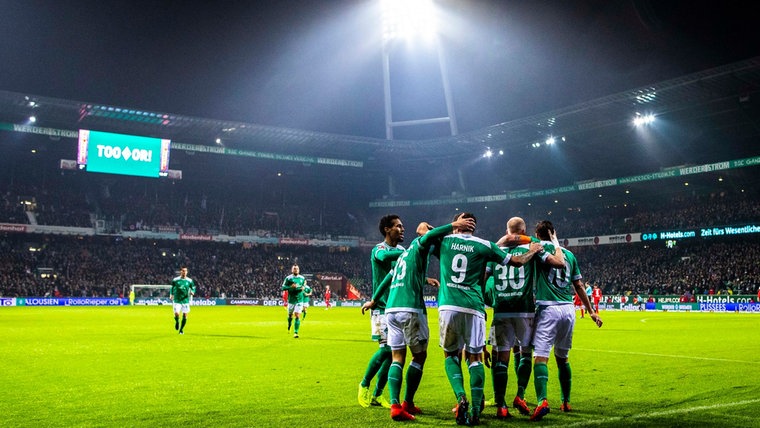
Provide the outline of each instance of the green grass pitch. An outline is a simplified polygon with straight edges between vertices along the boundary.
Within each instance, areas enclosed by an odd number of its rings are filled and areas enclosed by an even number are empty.
[[[360,408],[356,398],[358,384],[376,345],[369,340],[369,317],[356,308],[310,308],[298,340],[286,331],[286,310],[281,307],[193,307],[184,336],[175,333],[170,307],[13,307],[0,309],[0,398],[3,427],[176,426],[287,427],[352,426],[454,426],[454,397],[444,373],[442,352],[438,346],[437,311],[428,314],[433,338],[416,402],[425,412],[413,422],[393,422],[385,408]],[[754,314],[698,313],[603,312],[604,326],[598,330],[589,319],[578,319],[571,359],[573,374],[572,413],[559,413],[559,389],[556,366],[550,361],[549,401],[552,412],[537,424],[518,414],[506,421],[495,420],[495,408],[486,408],[481,422],[488,426],[586,426],[737,427],[760,426],[760,317]],[[507,396],[510,402],[516,389],[511,368]],[[530,405],[536,405],[532,380],[526,397]],[[488,371],[486,397],[493,396]]]

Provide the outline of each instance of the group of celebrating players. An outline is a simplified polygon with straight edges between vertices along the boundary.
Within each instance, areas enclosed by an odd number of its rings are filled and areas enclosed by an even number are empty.
[[[575,320],[574,295],[579,299],[593,321],[601,328],[602,322],[586,294],[577,260],[572,252],[560,246],[552,223],[544,220],[536,225],[534,237],[527,236],[525,221],[517,216],[508,220],[506,234],[495,243],[474,236],[476,217],[470,213],[457,214],[452,223],[434,228],[424,221],[418,225],[416,238],[405,248],[400,244],[404,238],[404,226],[398,215],[387,215],[380,219],[379,230],[385,239],[372,250],[373,297],[362,308],[362,313],[371,309],[372,336],[381,346],[370,360],[359,387],[358,400],[363,407],[376,406],[390,407],[391,419],[398,421],[414,420],[422,411],[415,404],[414,397],[421,380],[430,336],[423,293],[425,284],[438,285],[439,343],[445,354],[445,372],[458,402],[454,410],[458,425],[479,425],[484,405],[485,366],[491,368],[497,419],[509,418],[506,396],[508,369],[511,351],[515,350],[515,369],[517,377],[517,393],[511,405],[535,422],[550,412],[547,399],[548,361],[552,348],[558,368],[561,391],[561,411],[569,412],[572,375],[568,358]],[[435,255],[440,261],[440,280],[426,277],[429,255]],[[538,406],[531,410],[525,399],[525,393],[532,371]],[[491,352],[486,349],[486,305],[493,308],[490,336]],[[465,389],[462,362],[467,359],[470,388],[469,398]],[[412,356],[405,379],[403,373],[408,346]],[[403,379],[407,382],[403,402],[400,397]],[[386,384],[389,390],[390,403],[382,396]],[[370,390],[371,380],[378,377],[374,390]]]
[[[577,260],[572,252],[560,246],[552,222],[544,221],[537,223],[533,237],[527,235],[525,220],[516,216],[508,220],[506,234],[495,243],[475,236],[476,218],[472,213],[457,214],[452,223],[435,228],[423,221],[416,228],[417,237],[405,249],[401,244],[404,239],[404,226],[398,215],[386,215],[379,221],[379,230],[384,237],[371,251],[373,297],[362,306],[362,314],[371,309],[372,339],[379,342],[379,348],[371,358],[359,386],[358,401],[363,407],[380,406],[390,408],[391,418],[396,421],[414,420],[422,411],[413,400],[421,381],[430,335],[423,291],[426,283],[438,287],[439,343],[445,354],[444,369],[457,401],[454,411],[458,425],[478,425],[486,402],[484,395],[485,367],[491,370],[497,419],[510,418],[506,397],[510,357],[513,352],[518,387],[511,406],[534,421],[540,420],[551,411],[547,400],[548,362],[552,348],[558,369],[561,401],[560,411],[569,412],[572,375],[568,355],[572,345],[576,306],[584,308],[598,327],[603,326],[597,310],[602,291],[597,288],[586,292]],[[295,263],[282,285],[288,310],[288,332],[293,328],[294,338],[298,338],[301,320],[305,319],[312,290]],[[183,334],[195,285],[183,266],[179,276],[172,281],[175,329]],[[440,263],[440,280],[427,277],[429,255],[435,255]],[[538,406],[530,409],[524,395],[532,373]],[[491,353],[486,348],[486,307],[493,308],[489,338]],[[470,394],[465,390],[462,360],[467,360]],[[407,347],[413,357],[404,377]],[[382,395],[387,384],[391,401]],[[329,286],[325,291],[325,300],[329,309]],[[407,383],[402,402],[401,393],[403,380]],[[375,388],[370,390],[371,380],[377,377]]]

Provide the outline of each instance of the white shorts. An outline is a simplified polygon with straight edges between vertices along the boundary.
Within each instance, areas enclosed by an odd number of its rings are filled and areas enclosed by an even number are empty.
[[[439,311],[439,324],[440,338],[439,345],[445,352],[449,353],[460,351],[464,348],[468,353],[475,354],[481,353],[485,344],[485,318],[475,314],[446,310]]]
[[[426,315],[416,312],[391,312],[386,314],[386,320],[388,329],[387,338],[387,342],[392,350],[405,350],[407,345],[413,354],[417,354],[427,350],[430,334]]]
[[[371,314],[371,336],[372,340],[377,341],[380,347],[386,346],[388,337],[387,336],[388,332],[386,320],[386,315],[379,310],[373,310]]]
[[[187,304],[173,303],[173,309],[174,313],[181,313],[186,314],[190,312],[190,304]]]
[[[499,352],[508,351],[516,344],[523,348],[530,347],[533,333],[533,318],[523,317],[518,318],[514,317],[508,318],[494,318],[492,322],[491,335],[489,341],[494,350]]]
[[[289,303],[288,306],[288,315],[290,316],[295,313],[300,315],[302,313],[303,307],[302,303],[298,303],[294,304]]]
[[[308,302],[304,302],[302,303],[303,309],[305,309],[309,308],[309,304]]]
[[[553,346],[555,356],[559,358],[567,358],[572,345],[572,341],[575,319],[575,310],[572,304],[561,305],[538,306],[536,316],[533,340],[534,356],[548,358]]]

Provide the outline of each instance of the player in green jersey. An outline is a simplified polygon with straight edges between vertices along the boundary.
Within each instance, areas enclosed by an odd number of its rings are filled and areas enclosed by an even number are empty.
[[[372,339],[378,341],[379,348],[369,361],[358,390],[358,402],[363,407],[374,405],[390,408],[390,403],[383,397],[382,393],[387,381],[387,375],[392,359],[391,349],[387,345],[387,329],[385,317],[385,309],[387,297],[387,291],[376,300],[376,307],[371,314],[371,323]],[[404,238],[404,227],[399,215],[389,214],[381,218],[378,226],[380,233],[384,236],[384,240],[376,245],[371,252],[371,258],[373,293],[391,269],[396,260],[402,253],[404,249],[400,244]],[[369,389],[372,379],[377,375],[377,382],[373,393]]]
[[[445,353],[445,371],[458,402],[456,410],[456,423],[462,425],[474,425],[479,424],[485,377],[483,362],[483,350],[485,343],[485,309],[483,295],[485,269],[488,262],[520,266],[527,262],[541,248],[539,244],[532,244],[528,253],[513,256],[498,247],[495,243],[473,236],[474,228],[456,228],[452,234],[443,238],[440,246],[436,249],[440,259],[439,319],[440,345]],[[472,403],[472,408],[469,412],[469,402],[465,391],[461,363],[461,355],[463,348],[468,362]],[[461,217],[476,219],[471,213],[464,213]]]
[[[497,418],[501,419],[509,417],[505,398],[508,379],[508,371],[511,349],[516,346],[519,350],[516,356],[519,362],[517,369],[517,393],[512,404],[522,415],[530,415],[531,411],[524,398],[525,393],[532,369],[532,359],[531,340],[533,332],[533,320],[535,312],[534,294],[533,289],[534,285],[536,265],[543,262],[559,268],[564,267],[564,260],[561,256],[561,251],[557,248],[557,257],[547,253],[544,260],[536,256],[520,267],[490,263],[486,270],[487,276],[485,300],[493,309],[491,336],[492,353],[490,354],[492,379],[497,409]],[[526,223],[521,217],[511,217],[507,223],[507,235],[526,235]],[[530,248],[527,243],[510,248],[501,247],[513,255],[526,254]]]
[[[552,347],[557,365],[562,399],[561,411],[570,411],[570,395],[572,375],[568,357],[572,344],[572,338],[575,321],[575,312],[573,302],[574,293],[578,295],[591,318],[598,327],[602,327],[602,321],[594,310],[586,294],[577,260],[572,252],[559,246],[553,224],[548,221],[542,221],[536,225],[536,236],[544,242],[547,248],[560,247],[565,259],[565,267],[557,268],[546,265],[539,265],[537,270],[536,293],[536,313],[534,339],[534,383],[538,404],[530,419],[537,422],[550,412],[547,397],[548,369],[547,364]]]
[[[417,229],[418,238],[414,240],[398,259],[394,267],[376,289],[371,300],[363,305],[362,313],[377,306],[375,300],[388,293],[385,311],[388,328],[388,345],[392,350],[392,362],[388,375],[388,385],[391,398],[391,418],[398,421],[415,419],[414,415],[422,412],[414,403],[414,397],[421,380],[423,368],[427,355],[429,335],[426,306],[423,293],[425,284],[431,282],[438,286],[437,281],[426,278],[430,247],[440,243],[440,239],[455,228],[474,228],[475,220],[467,218],[433,229],[427,222],[420,223]],[[412,355],[412,360],[406,374],[406,389],[404,402],[399,401],[407,349],[407,345]]]
[[[302,294],[302,307],[303,305],[302,314],[303,314],[302,318],[304,321],[307,315],[307,310],[310,305],[310,299],[313,293],[311,286],[308,285],[308,282],[304,281],[304,288]]]
[[[281,289],[288,292],[288,332],[293,325],[294,338],[299,338],[299,331],[301,323],[300,317],[303,308],[302,295],[306,284],[306,280],[300,273],[300,267],[295,263],[291,269],[291,274],[284,279]]]
[[[172,286],[169,297],[173,303],[173,307],[175,326],[175,330],[179,330],[179,334],[184,334],[184,328],[187,322],[188,315],[190,311],[190,304],[193,296],[196,290],[195,282],[187,276],[188,272],[188,268],[183,265],[180,269],[180,275],[172,280]],[[179,318],[181,312],[182,316],[181,325]]]

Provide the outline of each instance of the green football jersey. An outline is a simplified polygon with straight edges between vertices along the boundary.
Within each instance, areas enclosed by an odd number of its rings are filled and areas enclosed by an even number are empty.
[[[304,286],[302,294],[302,303],[310,304],[310,295],[312,291],[312,288],[307,284],[309,283],[304,282]]]
[[[386,276],[373,295],[373,300],[387,291],[387,300],[384,312],[411,312],[426,313],[426,307],[423,293],[426,282],[426,275],[431,247],[439,244],[442,237],[452,231],[452,225],[448,224],[431,230],[424,235],[415,239],[396,261],[394,268]]]
[[[188,304],[190,301],[190,295],[195,293],[195,283],[191,278],[187,277],[183,278],[178,276],[172,280],[172,286],[170,294],[173,296],[173,302],[181,304]]]
[[[297,275],[289,274],[284,280],[282,286],[282,290],[288,290],[288,304],[294,304],[301,303],[303,288],[306,282],[306,278],[301,275]]]
[[[582,277],[577,260],[572,252],[562,247],[562,249],[565,259],[565,269],[560,269],[554,268],[546,264],[541,263],[537,265],[536,300],[536,304],[543,305],[572,304],[574,293],[573,281],[582,279]],[[550,243],[542,242],[547,253],[542,258],[544,259],[555,251],[555,247]]]
[[[399,245],[392,247],[384,241],[377,244],[373,249],[371,253],[371,259],[373,294],[374,295],[377,288],[391,270],[395,262],[404,250],[403,246]],[[388,294],[387,291],[374,300],[377,305],[376,309],[384,313]]]
[[[520,267],[498,264],[490,261],[487,269],[491,274],[486,283],[486,291],[485,302],[494,309],[494,318],[533,317],[535,312],[534,290],[535,268],[535,259],[531,258],[527,263]],[[529,253],[529,245],[525,244],[509,249],[503,248],[513,256]]]
[[[494,262],[505,264],[510,260],[511,256],[492,242],[468,234],[453,234],[443,238],[439,251],[440,269],[440,287],[438,296],[439,310],[452,310],[486,316],[485,312],[483,290],[484,286],[482,282],[487,263]]]

